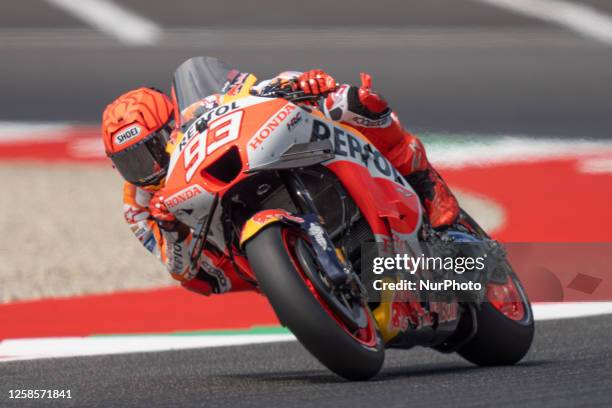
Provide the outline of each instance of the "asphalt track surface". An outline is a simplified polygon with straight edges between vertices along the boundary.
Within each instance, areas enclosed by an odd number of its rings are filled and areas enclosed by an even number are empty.
[[[128,47],[41,0],[18,1],[0,4],[0,120],[68,120],[92,123],[98,122],[105,105],[122,92],[135,86],[152,85],[168,90],[171,74],[183,59],[196,55],[214,55],[264,78],[286,69],[325,68],[340,80],[355,83],[361,70],[373,73],[375,87],[386,96],[409,128],[419,132],[434,132],[525,135],[537,137],[610,137],[612,126],[612,96],[607,85],[612,82],[612,48],[553,25],[469,0],[327,2],[322,0],[292,3],[279,0],[220,2],[189,0],[178,2],[135,0],[122,0],[118,2],[159,25],[164,33],[154,47]],[[605,0],[585,1],[611,14],[612,8]]]
[[[450,407],[609,407],[612,400],[612,343],[609,336],[612,331],[612,315],[588,318],[548,321],[537,323],[537,332],[533,347],[524,361],[515,366],[492,368],[475,367],[455,355],[444,355],[425,349],[389,350],[383,371],[370,382],[347,382],[326,371],[297,342],[168,352],[27,361],[0,364],[0,406],[59,406],[131,406],[164,407],[168,406],[271,407],[297,406],[304,407]],[[8,400],[8,389],[70,389],[74,399],[60,401]]]

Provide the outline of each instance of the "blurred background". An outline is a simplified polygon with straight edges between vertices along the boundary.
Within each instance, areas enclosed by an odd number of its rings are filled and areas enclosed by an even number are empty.
[[[167,90],[172,73],[182,60],[197,54],[213,55],[265,78],[285,69],[325,68],[343,81],[357,82],[361,69],[372,73],[376,84],[411,128],[421,132],[481,133],[563,137],[607,137],[612,127],[611,103],[612,57],[609,42],[587,36],[566,25],[495,5],[495,1],[457,0],[400,1],[396,0],[360,1],[337,1],[313,0],[306,3],[276,0],[220,2],[193,0],[167,2],[156,0],[77,1],[65,0],[28,0],[2,3],[0,11],[2,75],[0,79],[3,120],[97,122],[105,105],[126,89],[148,84]],[[612,18],[612,3],[604,0],[582,0],[574,4],[592,6],[596,15]],[[554,8],[543,11],[553,18]],[[585,20],[584,26],[596,24]]]
[[[374,87],[387,98],[407,128],[423,137],[431,159],[457,192],[464,206],[498,238],[507,241],[606,241],[612,222],[609,207],[612,197],[612,3],[606,0],[546,1],[467,0],[287,1],[274,0],[219,2],[196,0],[20,0],[0,3],[0,178],[3,182],[0,205],[0,303],[172,286],[163,268],[132,236],[122,219],[121,180],[103,156],[98,124],[104,107],[120,94],[138,86],[155,86],[168,91],[173,70],[184,60],[195,55],[213,55],[264,79],[284,70],[325,69],[341,82],[357,83],[361,71],[372,73]]]

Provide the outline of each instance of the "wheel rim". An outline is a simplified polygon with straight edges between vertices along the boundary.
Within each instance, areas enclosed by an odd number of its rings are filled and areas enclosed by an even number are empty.
[[[296,261],[295,246],[296,240],[301,238],[297,233],[285,227],[282,231],[282,237],[283,243],[290,257],[291,261],[309,290],[321,305],[326,312],[331,316],[342,329],[354,339],[363,345],[372,348],[376,347],[378,340],[376,329],[376,325],[370,311],[366,310],[368,322],[367,327],[352,332],[347,326],[323,300],[315,288],[313,284],[303,271],[301,265]]]
[[[506,317],[514,321],[519,321],[523,320],[526,314],[526,310],[523,298],[512,277],[508,276],[506,282],[502,284],[490,283],[487,286],[487,298],[491,305]]]

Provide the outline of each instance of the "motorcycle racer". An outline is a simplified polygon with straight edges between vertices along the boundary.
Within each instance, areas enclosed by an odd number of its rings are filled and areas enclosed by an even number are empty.
[[[160,191],[163,186],[169,161],[166,145],[174,136],[174,108],[169,98],[158,90],[147,88],[139,88],[122,95],[104,109],[102,130],[106,153],[125,180],[124,191],[124,217],[133,232],[142,244],[165,264],[172,277],[188,289],[204,295],[250,289],[250,285],[237,275],[228,257],[206,249],[195,269],[191,268],[189,246],[192,238],[190,229],[179,221],[167,209]],[[281,83],[285,84],[308,95],[326,95],[321,110],[326,117],[353,127],[362,133],[376,146],[410,183],[420,197],[428,214],[431,225],[435,228],[443,228],[453,224],[459,213],[459,206],[454,196],[427,159],[424,147],[418,138],[404,129],[384,99],[371,89],[370,75],[362,74],[360,87],[343,84],[338,86],[333,77],[321,70],[311,70],[305,73],[285,72],[270,80],[263,81],[253,88],[254,92],[264,92],[267,87]],[[222,102],[218,95],[212,95],[204,101],[207,108],[212,109]]]
[[[228,291],[233,287],[240,288],[246,285],[238,278],[233,283],[222,270],[229,270],[229,263],[224,257],[216,255],[207,251],[202,257],[200,268],[192,271],[190,266],[189,245],[191,238],[191,232],[188,227],[177,221],[172,214],[168,212],[163,203],[163,197],[156,193],[163,187],[169,161],[169,157],[166,147],[174,132],[174,108],[169,98],[160,91],[150,88],[138,88],[122,95],[106,107],[102,121],[102,131],[106,153],[125,180],[123,192],[124,218],[137,238],[145,247],[165,264],[172,277],[180,282],[187,289],[206,295]]]

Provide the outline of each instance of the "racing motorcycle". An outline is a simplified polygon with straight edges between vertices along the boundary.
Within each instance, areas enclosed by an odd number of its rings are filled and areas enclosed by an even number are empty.
[[[431,347],[442,352],[456,352],[477,365],[513,364],[522,359],[531,345],[534,329],[532,309],[524,290],[499,247],[464,210],[456,226],[445,232],[443,238],[430,227],[416,192],[381,153],[356,129],[326,119],[316,107],[317,98],[276,84],[254,92],[255,76],[239,71],[212,57],[193,57],[182,64],[174,74],[172,92],[180,117],[178,138],[170,145],[171,157],[165,189],[166,204],[178,219],[192,228],[194,237],[191,243],[192,262],[195,267],[204,249],[228,255],[237,274],[266,296],[279,319],[314,357],[336,374],[350,380],[365,380],[377,374],[382,367],[386,347],[410,348],[418,345]],[[474,243],[498,252],[495,270],[478,278],[485,286],[471,302],[449,293],[445,299],[410,296],[398,300],[391,292],[376,300],[367,296],[363,278],[364,242],[375,253],[436,253],[437,248],[447,248],[449,243]],[[212,94],[221,102],[210,103]]]

